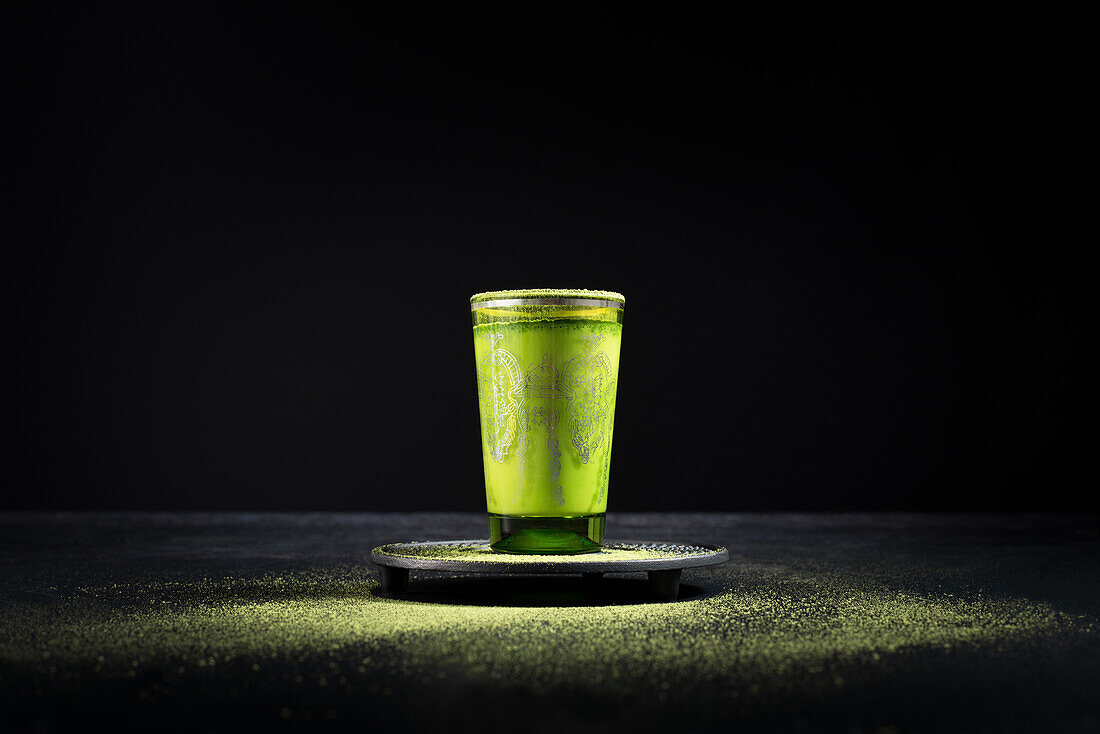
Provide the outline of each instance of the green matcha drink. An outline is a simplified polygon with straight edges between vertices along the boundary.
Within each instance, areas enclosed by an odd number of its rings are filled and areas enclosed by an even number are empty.
[[[494,550],[517,553],[581,553],[599,550],[604,528],[624,301],[620,294],[604,291],[560,290],[528,290],[482,293],[471,298],[486,494],[490,523],[490,541]]]

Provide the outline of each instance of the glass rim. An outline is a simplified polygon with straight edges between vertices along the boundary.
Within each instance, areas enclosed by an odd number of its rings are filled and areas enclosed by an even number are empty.
[[[482,292],[470,297],[471,310],[498,307],[535,305],[567,305],[597,308],[624,308],[625,298],[622,294],[611,291],[580,289],[519,289]]]

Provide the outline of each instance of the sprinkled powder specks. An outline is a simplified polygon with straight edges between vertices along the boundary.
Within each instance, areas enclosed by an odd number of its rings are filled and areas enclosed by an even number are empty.
[[[0,645],[1,659],[35,675],[41,687],[57,686],[56,671],[129,676],[155,666],[169,677],[186,674],[218,678],[220,666],[232,665],[233,674],[264,675],[274,661],[290,683],[299,674],[322,686],[351,686],[379,671],[411,679],[443,673],[474,681],[520,676],[537,691],[581,680],[607,694],[624,693],[639,685],[687,685],[696,680],[727,681],[729,686],[784,687],[800,677],[822,675],[839,662],[875,661],[913,651],[1036,642],[1093,629],[1044,605],[1020,600],[919,596],[833,577],[810,584],[787,584],[755,574],[712,595],[671,603],[567,607],[529,607],[427,603],[384,597],[369,572],[346,571],[292,574],[247,580],[223,579],[184,584],[157,582],[88,587],[81,601],[47,606],[8,604],[0,617],[5,634]],[[315,667],[316,658],[330,653],[340,658],[339,667]],[[296,664],[309,662],[308,670],[296,672]]]
[[[20,555],[6,589],[0,586],[0,712],[23,712],[14,729],[68,729],[96,710],[116,717],[120,711],[160,728],[241,729],[279,722],[341,724],[350,729],[499,726],[516,721],[538,721],[535,732],[588,724],[612,731],[626,727],[876,731],[1013,728],[1022,715],[1037,729],[1087,728],[1095,706],[1100,636],[1088,599],[1095,582],[1084,550],[1058,557],[1063,566],[1040,567],[1021,551],[1006,565],[972,564],[966,553],[946,550],[930,565],[925,541],[882,554],[855,552],[847,530],[802,543],[794,532],[769,547],[759,534],[750,552],[738,547],[730,563],[685,570],[678,602],[648,602],[646,574],[609,575],[593,585],[576,576],[507,576],[413,571],[408,593],[398,597],[382,593],[375,568],[361,559],[375,543],[358,543],[355,525],[308,533],[296,524],[279,531],[295,545],[262,540],[266,527],[241,536],[191,532],[182,520],[163,540],[151,533],[118,549],[111,563],[52,552]],[[287,548],[311,547],[310,562],[276,572],[296,561]],[[1051,572],[1068,581],[1043,586]],[[347,539],[330,545],[333,532],[344,532]]]

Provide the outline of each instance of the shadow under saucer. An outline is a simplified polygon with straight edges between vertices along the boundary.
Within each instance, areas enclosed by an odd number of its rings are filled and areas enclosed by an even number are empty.
[[[398,598],[424,603],[482,606],[543,607],[567,607],[631,605],[669,603],[653,597],[650,583],[645,579],[615,577],[587,578],[583,579],[576,576],[493,576],[489,577],[419,577]],[[702,597],[706,593],[703,588],[681,582],[675,602]]]

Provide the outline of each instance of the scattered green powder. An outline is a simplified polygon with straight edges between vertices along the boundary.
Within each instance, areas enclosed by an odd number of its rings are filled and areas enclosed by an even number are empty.
[[[165,675],[165,686],[191,675],[236,685],[245,680],[342,687],[351,693],[380,693],[379,680],[413,683],[450,675],[476,685],[507,679],[521,680],[537,694],[579,681],[601,695],[628,696],[647,690],[658,696],[669,687],[703,685],[745,696],[799,684],[812,677],[830,689],[844,684],[836,666],[853,663],[874,666],[917,653],[1001,648],[1018,644],[1044,645],[1067,636],[1093,635],[1094,620],[1063,615],[1042,604],[1016,599],[905,594],[882,584],[830,575],[809,581],[758,572],[745,573],[724,589],[721,569],[691,570],[684,581],[714,588],[715,593],[677,602],[575,607],[502,606],[426,603],[382,596],[372,571],[359,567],[247,579],[226,578],[176,583],[163,581],[84,587],[79,596],[50,604],[10,601],[0,612],[0,680],[29,676],[38,692],[63,691],[87,679],[131,677],[154,668]]]
[[[413,573],[407,596],[391,599],[380,593],[376,572],[347,533],[368,535],[361,524],[342,520],[329,526],[263,517],[264,533],[295,540],[279,546],[227,523],[199,535],[148,521],[149,530],[100,519],[111,542],[95,544],[64,525],[35,551],[15,552],[21,536],[8,530],[10,561],[0,594],[0,731],[14,711],[29,730],[74,730],[96,708],[103,717],[131,711],[158,731],[249,730],[280,722],[336,721],[361,731],[487,728],[548,732],[589,728],[604,731],[882,731],[1086,730],[1100,720],[1095,694],[1100,677],[1094,533],[1081,523],[1077,541],[1039,546],[1011,531],[950,535],[955,518],[908,536],[896,530],[905,520],[876,520],[874,542],[850,538],[861,526],[850,518],[782,519],[792,528],[781,539],[760,532],[774,521],[714,519],[746,539],[730,563],[684,571],[680,602],[648,603],[645,574],[610,575],[587,587],[580,578]],[[416,520],[456,538],[442,517]],[[185,521],[208,528],[208,517]],[[927,539],[956,538],[940,547]]]

